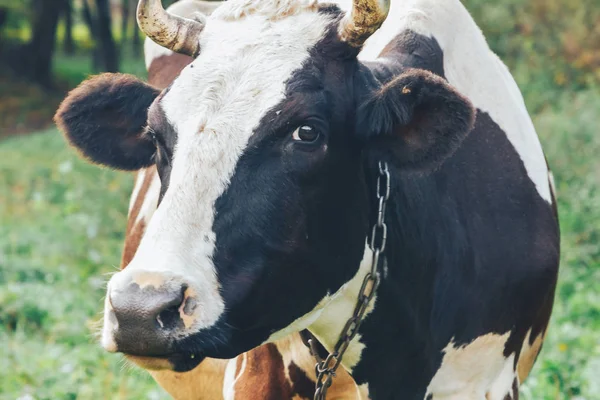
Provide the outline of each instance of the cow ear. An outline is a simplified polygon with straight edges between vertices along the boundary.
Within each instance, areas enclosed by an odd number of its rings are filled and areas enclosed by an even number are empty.
[[[411,170],[429,171],[435,169],[449,156],[454,152],[473,127],[475,112],[470,102],[447,83],[444,79],[424,70],[409,70],[383,86],[369,97],[359,109],[357,127],[358,133],[365,141],[370,153],[382,160],[387,161],[400,168]]]
[[[132,75],[107,73],[90,78],[71,91],[60,106],[54,118],[55,122],[70,143],[92,162],[123,170],[136,170],[153,165],[156,148],[152,140],[144,131],[149,107],[160,92]]]

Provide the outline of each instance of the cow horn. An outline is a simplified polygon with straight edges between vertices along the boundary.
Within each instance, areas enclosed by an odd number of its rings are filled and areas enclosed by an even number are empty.
[[[386,18],[389,12],[390,0],[353,0],[352,11],[346,14],[339,27],[339,35],[342,41],[346,42],[354,47],[360,48],[363,44],[382,24]]]
[[[164,9],[160,0],[140,0],[138,4],[137,13],[137,19],[140,29],[150,38],[158,44],[175,52],[188,55],[195,58],[199,52],[199,36],[204,27],[203,23],[198,21],[185,18],[169,13]]]

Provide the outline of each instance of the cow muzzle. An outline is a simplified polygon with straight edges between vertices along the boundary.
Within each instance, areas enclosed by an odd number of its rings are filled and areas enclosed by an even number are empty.
[[[107,351],[124,353],[131,356],[169,359],[173,354],[173,346],[176,341],[188,335],[196,319],[198,302],[193,289],[179,276],[156,272],[138,271],[129,271],[127,269],[115,275],[109,282],[105,304],[104,328],[102,334],[102,345]]]

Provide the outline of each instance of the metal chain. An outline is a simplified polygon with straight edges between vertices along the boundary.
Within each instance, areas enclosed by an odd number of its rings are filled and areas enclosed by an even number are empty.
[[[371,238],[369,245],[373,253],[371,269],[364,278],[353,314],[346,323],[332,352],[323,360],[318,355],[314,338],[308,340],[310,352],[317,359],[316,370],[317,379],[314,400],[325,400],[328,389],[331,385],[344,354],[350,343],[357,333],[363,321],[367,309],[375,293],[380,281],[378,270],[379,259],[385,250],[387,237],[387,227],[385,219],[386,204],[390,195],[390,176],[387,163],[379,161],[379,174],[377,180],[377,189],[378,209],[377,220],[372,229]]]

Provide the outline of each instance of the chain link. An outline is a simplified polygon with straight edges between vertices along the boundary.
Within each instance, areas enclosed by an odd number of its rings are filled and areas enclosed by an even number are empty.
[[[350,343],[357,333],[363,321],[367,309],[374,296],[380,280],[378,270],[379,260],[385,249],[387,238],[387,226],[385,222],[385,215],[386,205],[390,195],[390,176],[387,163],[379,161],[379,174],[377,180],[377,189],[378,209],[377,220],[372,229],[371,238],[369,245],[373,253],[371,269],[364,278],[353,314],[346,323],[332,352],[323,360],[318,355],[314,338],[308,340],[310,353],[316,358],[317,362],[315,369],[317,377],[314,400],[325,400],[328,389],[331,385],[344,354]]]

